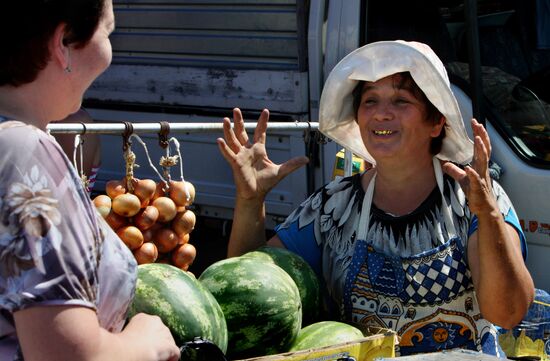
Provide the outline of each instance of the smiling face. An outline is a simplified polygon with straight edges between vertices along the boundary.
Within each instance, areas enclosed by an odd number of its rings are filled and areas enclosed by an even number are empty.
[[[363,142],[371,155],[379,162],[385,159],[418,159],[418,157],[427,157],[431,158],[430,147],[433,138],[437,137],[440,133],[444,123],[444,117],[435,122],[428,120],[426,103],[415,92],[409,81],[403,80],[402,74],[395,74],[373,82],[364,82],[357,111],[357,118]]]

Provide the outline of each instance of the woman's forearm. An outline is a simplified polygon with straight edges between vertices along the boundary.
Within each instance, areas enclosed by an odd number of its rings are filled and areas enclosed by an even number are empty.
[[[245,253],[256,249],[261,246],[266,244],[265,229],[265,205],[262,199],[245,199],[237,198],[235,205],[232,228],[228,246],[227,256],[232,257],[239,256]]]
[[[478,263],[478,273],[476,291],[482,314],[486,318],[497,325],[507,328],[511,328],[521,321],[533,299],[534,293],[534,287],[532,279],[524,263],[519,242],[519,236],[516,230],[505,222],[499,211],[497,210],[478,216],[478,239],[477,243]]]
[[[71,361],[75,360],[90,361],[118,360],[125,361],[173,361],[179,359],[179,351],[169,331],[157,316],[139,314],[132,318],[124,330],[119,333],[112,333],[100,327],[95,311],[87,308],[64,306],[44,306],[42,307],[33,307],[19,311],[14,314],[16,328],[18,337],[25,360],[30,361]]]

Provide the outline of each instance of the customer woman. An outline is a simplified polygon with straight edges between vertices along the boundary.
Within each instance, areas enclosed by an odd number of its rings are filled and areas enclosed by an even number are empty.
[[[501,356],[494,324],[509,328],[521,321],[533,298],[533,282],[524,264],[525,242],[516,214],[504,190],[489,177],[488,164],[491,148],[489,137],[483,126],[472,119],[474,143],[467,137],[460,112],[442,63],[428,46],[415,42],[391,41],[369,44],[349,54],[333,69],[326,82],[321,98],[319,128],[325,134],[375,166],[361,174],[337,179],[315,192],[279,226],[268,244],[289,249],[302,256],[317,272],[326,286],[337,318],[361,326],[377,326],[395,330],[401,338],[397,353],[402,355],[456,348],[467,348]],[[295,158],[281,165],[273,164],[266,155],[265,146],[268,111],[261,114],[254,136],[254,143],[250,143],[244,129],[240,110],[234,110],[234,130],[228,118],[224,120],[225,140],[218,139],[220,150],[233,169],[237,190],[234,222],[227,256],[236,256],[265,244],[263,201],[267,192],[284,176],[305,163],[303,158]]]
[[[169,331],[156,316],[138,314],[123,328],[129,304],[132,300],[136,278],[136,264],[131,253],[98,215],[71,164],[56,141],[44,132],[49,120],[62,119],[79,109],[84,91],[107,67],[111,60],[110,34],[114,28],[112,0],[19,0],[2,2],[0,14],[0,39],[1,46],[0,66],[0,360],[179,360],[179,351]]]

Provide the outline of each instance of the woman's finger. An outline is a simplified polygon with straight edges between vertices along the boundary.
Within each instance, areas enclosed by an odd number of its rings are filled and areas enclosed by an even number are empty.
[[[277,177],[280,181],[282,179],[295,170],[301,167],[309,162],[309,158],[308,158],[304,156],[299,156],[301,157],[295,157],[289,160],[282,164],[281,165],[278,171]]]
[[[450,162],[445,162],[442,166],[443,171],[450,176],[456,181],[460,183],[466,176],[466,172],[454,164]]]
[[[245,146],[249,146],[249,140],[248,135],[245,128],[244,121],[242,114],[239,108],[234,108],[233,111],[234,128],[234,132],[237,138],[241,145]]]
[[[487,131],[485,127],[475,119],[472,119],[472,128],[474,132],[474,137],[476,136],[480,136],[483,143],[485,147],[487,152],[488,158],[490,158],[492,149],[491,146],[490,138]]]
[[[266,143],[266,134],[267,126],[269,118],[269,111],[265,108],[260,115],[260,116],[257,123],[254,134],[254,142],[256,143],[258,142],[264,144]]]
[[[235,154],[227,144],[223,138],[218,138],[217,141],[218,146],[222,155],[230,164],[234,163],[236,156]]]
[[[223,130],[225,141],[234,153],[238,153],[240,149],[241,146],[231,126],[231,122],[229,118],[228,119],[227,117],[223,119]]]
[[[487,173],[488,165],[489,158],[488,157],[487,151],[483,142],[480,136],[475,136],[474,143],[474,162],[473,167],[477,173],[481,176],[483,176]]]
[[[469,183],[468,178],[466,172],[462,169],[456,165],[450,162],[447,162],[442,165],[442,170],[447,174],[453,178],[457,182],[458,182],[465,194],[468,194],[469,190],[468,191]]]

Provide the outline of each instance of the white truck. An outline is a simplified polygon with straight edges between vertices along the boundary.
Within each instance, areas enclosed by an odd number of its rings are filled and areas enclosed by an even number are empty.
[[[529,250],[528,265],[538,288],[550,290],[550,277],[546,267],[550,257],[550,93],[545,87],[550,75],[550,35],[543,32],[550,16],[530,2],[488,1],[447,1],[285,0],[114,0],[117,29],[112,36],[114,57],[112,66],[92,86],[86,95],[84,105],[97,122],[183,122],[218,123],[236,107],[242,108],[247,121],[255,121],[261,109],[270,108],[272,121],[317,122],[320,93],[324,80],[334,65],[345,55],[359,46],[373,41],[394,39],[417,40],[430,44],[447,65],[466,123],[472,115],[485,120],[493,145],[493,159],[501,168],[499,181],[512,199],[527,237]],[[303,153],[312,158],[311,164],[289,176],[267,198],[268,229],[287,215],[311,192],[332,179],[336,153],[342,148],[333,142],[324,143],[301,132],[275,131],[268,135],[268,151],[275,163]],[[230,170],[218,151],[215,141],[221,134],[209,133],[177,134],[181,144],[184,174],[197,188],[196,210],[200,216],[229,225],[232,217],[234,188]],[[100,192],[107,180],[122,178],[124,171],[120,136],[103,135],[102,140],[102,164],[95,189]],[[146,136],[153,159],[162,155],[155,133]],[[136,144],[140,176],[154,178]]]

